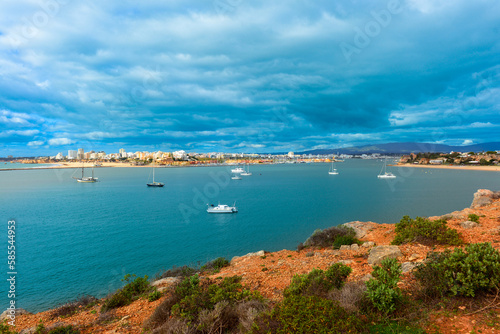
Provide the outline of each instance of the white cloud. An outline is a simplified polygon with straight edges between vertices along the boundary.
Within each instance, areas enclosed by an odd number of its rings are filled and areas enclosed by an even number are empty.
[[[464,140],[462,144],[464,146],[471,145],[475,142],[471,141],[473,140],[468,139]]]
[[[66,138],[52,138],[54,139],[49,139],[48,144],[52,146],[60,146],[73,144],[74,142],[73,140]]]
[[[31,141],[30,143],[29,141],[27,145],[31,147],[34,147],[32,146],[37,147],[42,145],[46,142],[42,141]]]

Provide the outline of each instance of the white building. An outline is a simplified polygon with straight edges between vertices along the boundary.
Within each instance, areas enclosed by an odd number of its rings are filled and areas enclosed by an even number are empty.
[[[185,151],[181,150],[179,151],[177,151],[173,152],[173,155],[174,159],[182,160],[186,160],[187,159],[187,155]]]
[[[83,160],[84,158],[84,150],[83,148],[79,148],[77,154],[77,159],[79,160]]]
[[[63,153],[61,152],[59,152],[55,157],[56,160],[61,160],[65,157],[63,157]]]
[[[70,160],[78,159],[77,158],[77,151],[75,150],[68,150],[68,154],[67,158]]]
[[[294,158],[294,152],[289,152],[288,155],[289,158]]]

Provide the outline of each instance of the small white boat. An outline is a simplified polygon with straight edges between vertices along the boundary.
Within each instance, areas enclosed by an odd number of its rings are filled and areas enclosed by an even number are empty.
[[[238,212],[237,208],[234,203],[233,206],[224,205],[219,204],[216,206],[215,206],[212,204],[208,206],[207,211],[209,213],[234,213]]]
[[[331,175],[337,175],[340,173],[338,173],[336,168],[334,168],[334,163],[332,160],[332,164],[330,169],[328,173]]]
[[[242,178],[240,175],[236,174],[234,174],[231,178],[231,179],[236,180],[241,180]]]
[[[147,184],[148,187],[163,187],[164,185],[164,183],[156,181],[155,180],[155,164],[153,160],[152,170],[153,172],[153,182]]]
[[[245,171],[239,174],[241,175],[246,176],[250,176],[253,174],[249,172],[249,166],[247,163],[247,170],[243,170]]]
[[[81,178],[72,177],[78,181],[76,182],[83,183],[93,183],[98,182],[98,178],[95,178],[94,175],[94,169],[92,166],[92,176],[89,176],[85,177],[84,174],[84,168],[82,165],[82,174]]]
[[[381,171],[377,177],[383,179],[393,179],[397,177],[392,173],[390,172],[387,172],[387,159],[385,159],[384,164],[381,170]]]
[[[236,168],[230,170],[232,171],[230,172],[235,173],[242,173],[246,171],[242,168],[240,167],[238,167]]]

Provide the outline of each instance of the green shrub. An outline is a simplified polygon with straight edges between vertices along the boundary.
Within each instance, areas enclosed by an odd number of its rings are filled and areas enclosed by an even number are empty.
[[[206,264],[202,266],[200,270],[202,271],[206,271],[210,270],[216,272],[220,271],[223,267],[227,267],[230,264],[228,260],[223,257],[220,257],[212,261],[207,262]]]
[[[402,294],[397,285],[400,279],[401,271],[401,266],[396,259],[386,259],[382,261],[381,266],[375,266],[372,274],[374,278],[369,280],[366,284],[367,286],[367,297],[378,310],[387,313],[391,313],[396,309],[396,305],[402,300]]]
[[[348,235],[344,236],[340,236],[336,237],[333,243],[333,247],[334,249],[338,249],[343,245],[349,245],[356,244],[360,244],[360,242],[358,239],[351,235]]]
[[[319,269],[313,269],[309,274],[295,275],[292,279],[292,283],[284,290],[284,296],[287,297],[301,295],[310,295],[323,296],[333,289],[339,289],[343,286],[346,279],[352,271],[350,267],[340,263],[336,263],[328,268],[326,271]]]
[[[98,299],[92,296],[88,295],[83,295],[75,300],[67,303],[59,307],[52,312],[51,315],[52,318],[59,317],[68,317],[74,314],[83,309],[92,307],[98,303]]]
[[[155,290],[148,295],[148,301],[151,302],[155,301],[161,298],[162,294],[161,292],[155,289]]]
[[[346,312],[337,302],[325,299],[315,296],[307,296],[295,295],[286,298],[281,302],[270,312],[260,317],[254,325],[252,333],[275,333],[279,334],[292,333],[316,333],[320,334],[327,333],[363,333],[363,324],[359,318]]]
[[[415,327],[411,325],[401,324],[394,322],[387,323],[382,323],[370,326],[369,330],[370,334],[425,334],[426,332],[419,328]]]
[[[408,216],[404,216],[399,223],[396,223],[396,230],[395,228],[396,235],[392,243],[393,244],[398,245],[404,243],[415,241],[430,244],[436,244],[458,245],[462,244],[460,235],[456,230],[448,228],[446,220],[440,220],[430,221],[429,219],[418,217],[414,220]]]
[[[431,253],[426,263],[418,267],[415,275],[422,285],[425,293],[429,296],[443,296],[447,294],[454,296],[458,296],[474,297],[477,292],[482,291],[488,291],[497,287],[500,283],[500,253],[492,247],[490,243],[469,244],[464,250],[457,248],[453,252],[447,251],[440,253]]]
[[[193,275],[199,271],[195,268],[190,266],[184,266],[178,267],[174,266],[160,275],[158,273],[156,276],[158,279],[170,277],[188,277]]]
[[[468,216],[468,220],[476,223],[479,223],[479,219],[480,217],[478,215],[474,214],[469,214]]]
[[[342,236],[348,236],[355,237],[356,234],[353,228],[342,226],[335,226],[323,230],[317,229],[303,244],[299,244],[298,250],[304,247],[310,247],[314,246],[321,247],[330,247],[334,243],[336,238]]]
[[[67,326],[59,327],[53,329],[48,332],[48,334],[80,334],[80,331],[76,329],[74,329],[72,325]]]
[[[136,276],[128,274],[121,280],[128,283],[121,289],[116,292],[110,297],[106,300],[101,308],[101,312],[106,312],[109,310],[127,305],[142,295],[152,290],[150,283],[148,282],[148,278],[147,274],[144,278],[140,277],[135,278],[133,281],[130,281],[132,277]]]
[[[202,310],[214,310],[216,304],[223,302],[227,302],[229,307],[239,301],[256,299],[259,300],[263,298],[257,293],[243,288],[240,282],[242,278],[237,276],[229,277],[224,278],[218,285],[207,279],[201,283],[199,277],[196,275],[186,279],[178,285],[175,291],[180,301],[173,305],[171,310],[173,315],[181,317],[191,321],[196,320]]]
[[[5,320],[1,323],[0,324],[0,334],[16,334],[16,332],[12,331],[10,331],[10,328],[8,324],[7,325],[7,320]]]

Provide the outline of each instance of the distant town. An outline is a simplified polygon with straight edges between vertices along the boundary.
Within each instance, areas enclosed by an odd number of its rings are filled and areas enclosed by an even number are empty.
[[[97,164],[107,162],[120,163],[139,166],[148,165],[154,161],[157,165],[173,166],[250,163],[304,163],[340,161],[346,159],[376,159],[391,158],[395,163],[399,158],[399,164],[438,165],[498,165],[500,158],[500,151],[471,152],[430,153],[392,154],[371,153],[361,154],[297,154],[290,152],[283,154],[262,154],[228,153],[215,152],[211,153],[189,153],[183,150],[171,152],[156,151],[152,152],[144,151],[128,152],[123,148],[115,153],[107,153],[103,151],[92,151],[85,152],[83,148],[68,151],[66,155],[60,152],[54,156],[23,158],[15,158],[11,156],[0,160],[5,161],[17,162],[30,164],[76,162],[84,162]]]

